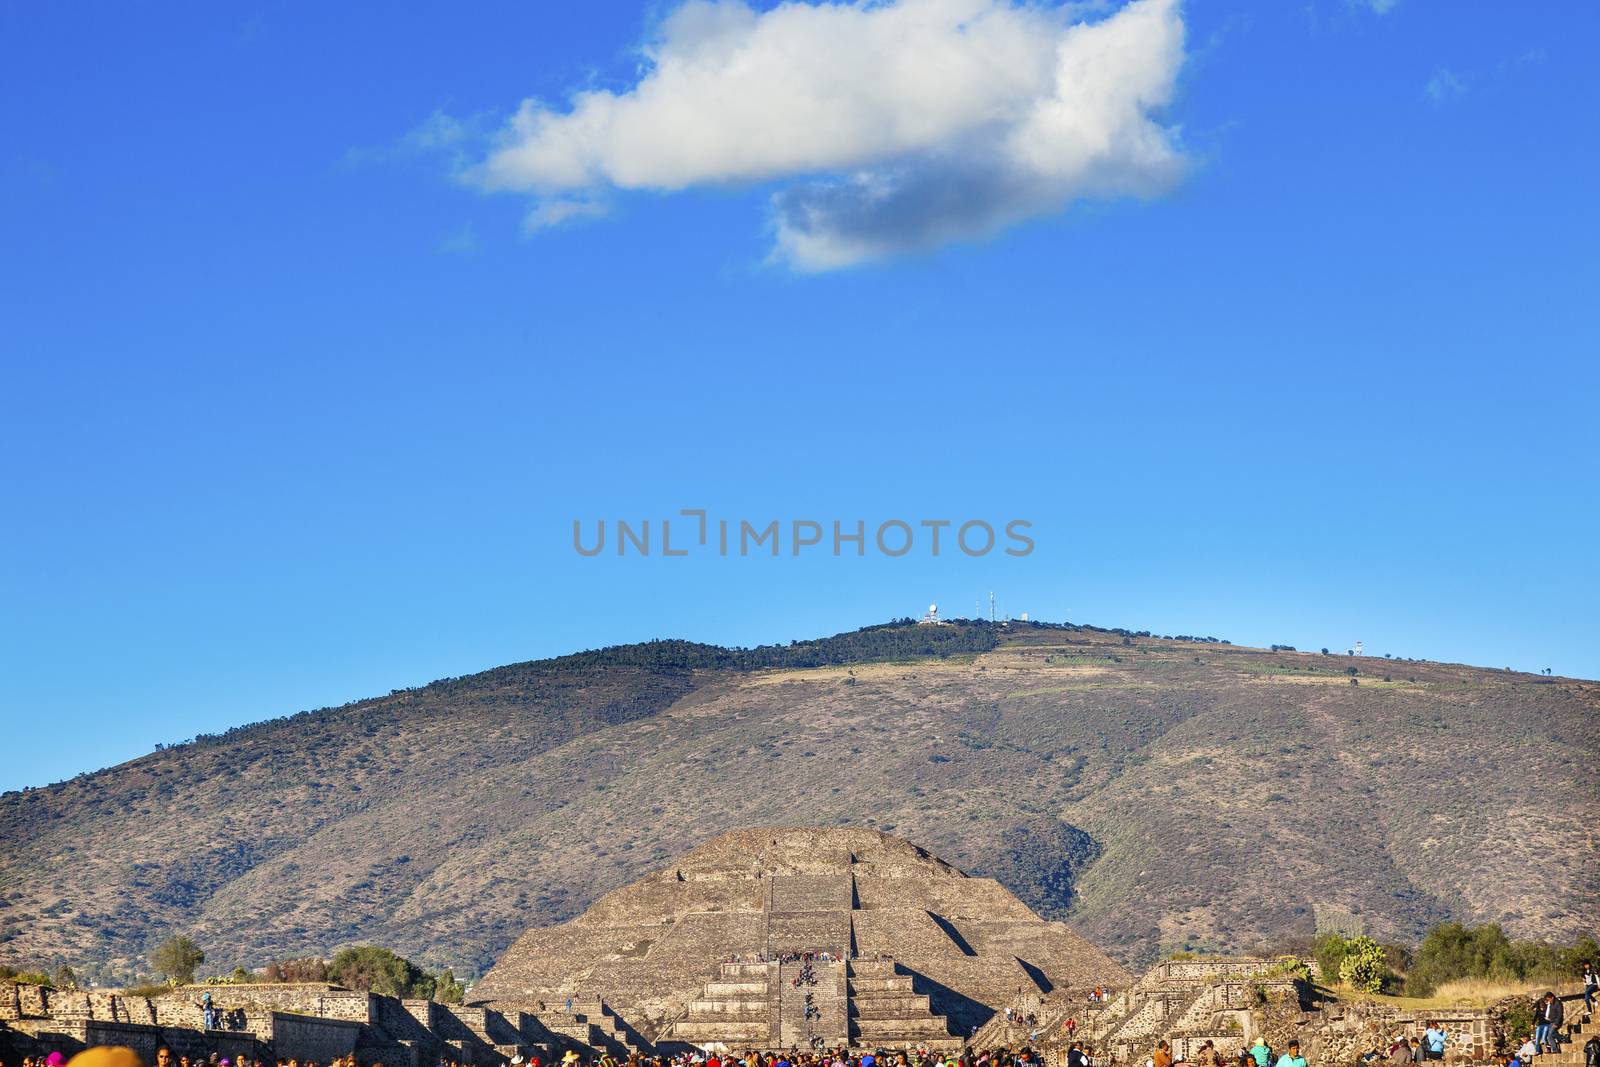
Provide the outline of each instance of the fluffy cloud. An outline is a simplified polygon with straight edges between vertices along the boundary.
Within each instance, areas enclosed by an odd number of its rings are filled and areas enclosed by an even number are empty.
[[[827,269],[982,235],[1028,218],[1055,213],[1080,196],[1157,195],[1181,177],[1184,162],[1173,133],[1156,116],[1170,100],[1184,53],[1184,28],[1177,0],[1135,0],[1091,20],[1072,7],[1007,0],[860,0],[856,2],[791,2],[760,12],[741,0],[689,0],[663,22],[636,85],[624,92],[590,91],[577,94],[565,110],[526,100],[471,178],[486,188],[532,193],[531,227],[597,214],[611,189],[679,190],[703,184],[772,183],[776,255],[801,269]]]

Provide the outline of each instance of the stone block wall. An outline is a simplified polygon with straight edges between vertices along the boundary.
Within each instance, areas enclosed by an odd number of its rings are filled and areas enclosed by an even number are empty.
[[[362,1033],[363,1024],[350,1021],[278,1012],[272,1014],[272,1048],[278,1059],[295,1059],[325,1064],[334,1059],[354,1053]]]

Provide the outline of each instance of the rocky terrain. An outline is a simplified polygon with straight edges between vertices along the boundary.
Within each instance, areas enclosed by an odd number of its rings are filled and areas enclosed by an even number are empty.
[[[51,787],[0,796],[0,961],[122,977],[142,969],[148,948],[173,931],[191,932],[209,953],[206,972],[369,942],[388,945],[422,962],[480,974],[526,928],[571,918],[599,897],[731,828],[766,824],[864,826],[895,832],[974,873],[995,877],[1045,916],[1065,919],[1131,967],[1175,948],[1241,950],[1330,921],[1405,940],[1441,918],[1501,922],[1517,937],[1569,937],[1594,930],[1600,908],[1596,726],[1600,684],[1443,664],[1273,651],[1070,627],[902,624],[796,646],[739,652],[665,641],[517,665],[205,738]]]

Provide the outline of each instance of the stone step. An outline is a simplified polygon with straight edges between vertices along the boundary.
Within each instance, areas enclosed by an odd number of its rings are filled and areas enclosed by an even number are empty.
[[[768,982],[764,981],[716,981],[708,983],[704,989],[705,999],[765,998],[768,991]]]
[[[848,980],[849,990],[856,995],[874,993],[898,993],[911,991],[914,986],[913,979],[905,974],[891,977],[874,977],[852,978]]]
[[[687,1014],[696,1017],[719,1017],[760,1012],[767,1012],[770,1000],[763,998],[727,999],[701,999],[691,1000],[687,1006]]]
[[[931,1018],[943,1024],[941,1019],[927,1011],[909,1011],[903,1008],[879,1008],[869,1005],[851,1005],[849,1015],[851,1020],[871,1021]]]
[[[888,1012],[897,1012],[907,1017],[922,1015],[932,1010],[929,996],[907,992],[884,995],[876,995],[868,997],[858,996],[851,999],[855,1008],[882,1014]]]
[[[895,961],[891,960],[852,960],[849,964],[849,975],[854,976],[872,976],[893,975],[897,973]]]
[[[871,1019],[867,1018],[856,1018],[851,1020],[851,1029],[865,1038],[881,1037],[887,1035],[924,1035],[949,1036],[949,1028],[943,1019],[934,1016]]]
[[[680,1020],[673,1025],[671,1035],[674,1039],[692,1041],[720,1041],[731,1044],[752,1044],[763,1045],[768,1041],[771,1032],[766,1019],[759,1022],[749,1022]]]

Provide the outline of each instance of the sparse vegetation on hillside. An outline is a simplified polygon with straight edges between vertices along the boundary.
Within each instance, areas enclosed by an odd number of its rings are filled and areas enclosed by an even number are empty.
[[[1319,657],[1081,626],[900,624],[748,654],[671,641],[518,665],[250,727],[51,787],[0,796],[0,960],[51,970],[64,962],[102,984],[141,973],[151,948],[172,935],[202,929],[219,971],[285,957],[329,957],[350,945],[387,944],[425,972],[481,973],[526,926],[559,921],[725,829],[754,824],[870,825],[903,835],[976,873],[994,874],[1048,917],[1065,918],[1130,964],[1169,949],[1244,950],[1287,931],[1312,936],[1317,909],[1333,903],[1359,914],[1376,942],[1414,941],[1439,921],[1502,922],[1510,937],[1575,937],[1600,903],[1585,851],[1600,799],[1575,787],[1594,766],[1596,688],[1588,683],[1421,662],[1385,683],[1365,659]],[[1564,802],[1549,806],[1527,783],[1546,783]],[[1349,687],[1350,665],[1369,681]]]

